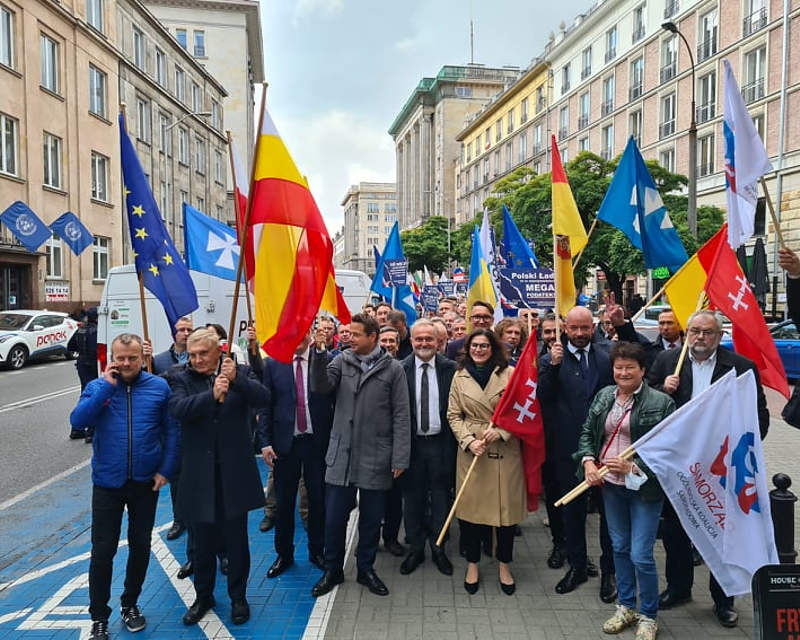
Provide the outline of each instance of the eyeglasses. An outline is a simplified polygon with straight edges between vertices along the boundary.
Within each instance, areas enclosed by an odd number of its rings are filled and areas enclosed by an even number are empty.
[[[493,319],[493,316],[486,314],[484,315],[472,315],[471,318],[473,320],[479,320],[488,321]]]
[[[706,329],[690,328],[689,333],[694,336],[698,336],[709,337],[714,335],[718,332],[714,329]]]
[[[488,343],[473,343],[470,345],[470,349],[482,351],[483,350],[487,350],[491,348],[491,345]]]

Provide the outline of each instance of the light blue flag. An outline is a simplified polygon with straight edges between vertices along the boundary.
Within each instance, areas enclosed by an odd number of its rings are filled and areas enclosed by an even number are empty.
[[[76,255],[80,255],[84,250],[93,244],[94,240],[92,235],[89,231],[82,223],[75,213],[68,211],[63,214],[50,225],[50,229],[62,238]]]
[[[221,278],[234,281],[236,277],[240,249],[235,230],[220,222],[209,217],[191,206],[187,203],[183,203],[186,261],[189,269],[197,271]]]
[[[377,261],[375,275],[371,287],[371,291],[391,301],[393,297],[392,285],[387,261],[404,259],[398,224],[396,221],[386,242],[384,249]]]
[[[29,252],[36,252],[42,244],[52,237],[52,232],[38,216],[24,203],[20,201],[16,201],[0,214],[0,220]]]
[[[598,213],[598,218],[619,229],[629,238],[632,244],[643,252],[646,268],[667,267],[672,273],[680,268],[689,258],[666,210],[658,190],[632,137],[631,136]]]

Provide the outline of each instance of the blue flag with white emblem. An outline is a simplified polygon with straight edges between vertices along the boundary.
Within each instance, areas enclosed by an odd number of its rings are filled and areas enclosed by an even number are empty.
[[[7,208],[0,216],[0,221],[9,228],[12,233],[29,252],[36,252],[42,244],[52,237],[52,233],[42,220],[24,203],[20,201],[16,201]]]
[[[71,249],[75,255],[79,255],[87,248],[92,245],[94,240],[92,235],[73,212],[69,211],[63,214],[50,225],[50,229],[63,239]]]
[[[240,247],[236,237],[236,231],[223,223],[213,219],[192,207],[188,203],[184,203],[183,208],[186,263],[189,269],[232,281],[236,279],[237,266]]]
[[[137,273],[141,274],[144,286],[162,303],[173,334],[176,321],[199,307],[196,289],[186,266],[175,247],[164,223],[135,150],[125,130],[123,115],[119,115],[121,151],[121,160],[126,208],[132,247]]]
[[[680,268],[689,258],[666,210],[658,190],[634,141],[631,136],[598,212],[598,219],[618,228],[629,238],[632,244],[643,252],[646,268],[666,267],[673,272]]]

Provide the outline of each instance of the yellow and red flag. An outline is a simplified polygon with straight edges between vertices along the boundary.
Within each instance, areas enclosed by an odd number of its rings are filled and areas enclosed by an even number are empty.
[[[587,244],[588,238],[562,164],[555,136],[552,136],[551,144],[552,150],[552,224],[555,246],[553,261],[557,288],[557,313],[563,317],[574,306],[576,297],[572,264],[573,253],[577,254]]]
[[[332,272],[333,246],[320,212],[303,176],[298,170],[280,136],[265,106],[255,152],[253,182],[251,190],[250,232],[253,238],[254,264],[254,287],[257,335],[266,352],[275,359],[286,363],[291,362],[295,349],[307,333],[320,306]]]
[[[333,266],[331,265],[322,299],[320,305],[321,310],[326,311],[338,319],[340,323],[346,324],[350,324],[351,320],[351,314],[342,295],[340,290],[335,281],[335,272]]]

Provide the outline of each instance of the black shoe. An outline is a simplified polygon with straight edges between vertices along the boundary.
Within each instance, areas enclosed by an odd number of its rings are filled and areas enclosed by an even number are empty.
[[[185,529],[184,524],[177,520],[174,520],[172,525],[168,531],[166,535],[167,540],[174,540],[181,536]]]
[[[424,552],[415,552],[411,551],[400,565],[400,573],[403,575],[411,574],[418,566],[424,562],[425,558]]]
[[[87,444],[91,444],[93,440],[93,434],[87,434],[84,438],[84,442]]]
[[[341,569],[337,571],[325,571],[323,575],[317,583],[313,586],[311,593],[312,597],[320,597],[330,592],[336,586],[344,582],[343,572]]]
[[[516,537],[520,537],[522,536],[522,532],[521,528],[519,524],[515,525],[514,526],[514,536]]]
[[[557,545],[554,545],[550,554],[548,557],[547,562],[548,567],[552,569],[559,569],[563,567],[565,560],[565,554],[561,546]]]
[[[267,578],[273,578],[277,577],[287,570],[293,563],[293,557],[279,555],[270,567],[267,573]]]
[[[702,557],[699,553],[696,548],[692,547],[692,557],[693,567],[697,567],[703,564],[704,562]]]
[[[367,587],[371,593],[381,596],[386,596],[389,594],[389,590],[372,569],[365,571],[359,570],[357,576],[357,582]]]
[[[659,610],[666,610],[688,602],[691,600],[691,593],[674,593],[667,589],[659,595]]]
[[[177,576],[178,579],[184,579],[190,576],[194,573],[194,569],[193,564],[191,560],[187,561],[187,562],[180,566]]]
[[[563,578],[558,582],[555,588],[556,593],[561,594],[566,594],[576,589],[580,584],[584,583],[588,580],[587,569],[579,570],[570,568]]]
[[[212,597],[206,600],[196,599],[184,615],[182,620],[184,625],[189,626],[196,624],[202,619],[207,612],[209,610],[215,606],[215,601],[212,595]]]
[[[232,622],[236,625],[241,625],[248,621],[250,617],[250,609],[246,600],[241,600],[239,601],[232,602]]]
[[[309,554],[309,560],[312,564],[318,568],[323,571],[325,570],[325,565],[324,556],[321,554]]]
[[[464,587],[468,594],[473,595],[479,590],[480,581],[479,577],[475,582],[471,583],[466,581],[466,574],[465,576],[464,583]]]
[[[384,542],[384,547],[388,552],[394,556],[398,557],[402,557],[406,552],[405,548],[396,540],[390,540]]]
[[[729,628],[736,627],[738,623],[738,614],[732,606],[726,605],[714,605],[714,612],[718,620],[723,627]]]
[[[93,621],[89,637],[89,640],[109,640],[108,627],[108,622],[104,620],[97,621]]]
[[[265,515],[259,524],[259,530],[262,532],[266,532],[272,529],[275,525],[274,518],[270,516]]]
[[[449,576],[453,574],[453,566],[442,549],[437,548],[432,551],[432,559],[438,570],[444,575]]]
[[[516,583],[506,584],[501,582],[503,581],[499,581],[500,587],[503,592],[507,595],[510,596],[514,594],[516,589]]]
[[[597,566],[593,562],[591,558],[587,558],[586,572],[588,577],[598,577],[599,573]]]
[[[87,436],[85,430],[76,430],[72,429],[69,434],[69,440],[83,439]],[[100,623],[103,621],[98,621],[96,622]],[[108,623],[103,623],[106,624]]]
[[[614,573],[605,573],[601,576],[600,599],[605,603],[612,603],[617,597],[617,589],[615,575]]]
[[[121,608],[121,617],[128,631],[135,633],[142,630],[146,627],[146,619],[141,613],[137,605]]]
[[[228,576],[229,566],[229,561],[227,557],[222,557],[224,558],[220,558],[219,566],[220,572],[224,575]]]

